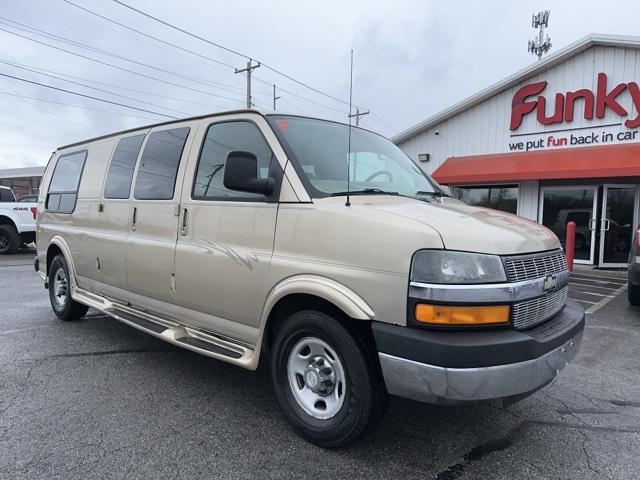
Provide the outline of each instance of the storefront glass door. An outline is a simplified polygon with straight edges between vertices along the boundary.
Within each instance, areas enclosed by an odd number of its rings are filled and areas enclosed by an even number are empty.
[[[573,186],[569,187],[542,187],[540,198],[540,222],[555,233],[559,238],[564,249],[566,236],[566,223],[572,221],[576,223],[575,258],[575,263],[593,264],[595,247],[596,204],[596,187],[592,186],[580,187]]]
[[[602,212],[600,223],[600,240],[599,265],[606,267],[619,267],[626,266],[631,245],[635,223],[634,210],[637,200],[637,187],[633,185],[605,185],[603,189]]]

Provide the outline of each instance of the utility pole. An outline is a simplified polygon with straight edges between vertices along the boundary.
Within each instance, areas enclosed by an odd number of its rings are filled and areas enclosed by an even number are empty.
[[[532,27],[539,30],[537,38],[528,42],[528,51],[538,57],[538,60],[541,60],[542,56],[550,50],[552,46],[551,41],[549,36],[544,37],[545,27],[548,27],[550,12],[549,10],[545,10],[532,15]]]
[[[276,96],[276,86],[277,85],[273,84],[273,110],[276,111],[276,101],[281,98],[280,96]]]
[[[347,117],[351,118],[355,118],[355,126],[359,126],[359,118],[362,116],[364,116],[370,113],[370,111],[369,110],[362,112],[360,112],[359,108],[356,108],[356,112],[355,114],[351,114]]]
[[[252,58],[247,63],[246,68],[242,69],[235,69],[235,74],[246,72],[247,83],[246,104],[246,108],[252,108],[251,85],[251,79],[252,71],[256,68],[261,66],[258,61],[256,65],[252,65]]]

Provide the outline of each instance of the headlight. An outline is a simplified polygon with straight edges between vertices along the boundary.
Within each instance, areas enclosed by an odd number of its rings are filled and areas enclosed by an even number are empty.
[[[490,255],[442,250],[421,250],[414,255],[411,271],[411,281],[441,284],[475,284],[505,282],[506,276],[501,259],[495,255]]]

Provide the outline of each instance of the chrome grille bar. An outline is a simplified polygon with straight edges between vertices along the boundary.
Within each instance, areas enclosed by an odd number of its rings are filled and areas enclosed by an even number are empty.
[[[522,302],[513,304],[512,309],[512,320],[514,328],[518,330],[522,330],[530,328],[539,324],[550,318],[561,310],[565,304],[569,287],[565,287],[550,293],[543,296]]]
[[[565,254],[560,250],[548,253],[520,256],[505,257],[503,260],[508,281],[511,282],[516,282],[543,277],[549,274],[555,274],[567,270]]]

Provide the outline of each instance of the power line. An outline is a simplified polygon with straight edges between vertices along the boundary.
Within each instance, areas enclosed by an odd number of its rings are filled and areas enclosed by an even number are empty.
[[[17,100],[39,110],[56,117],[91,131],[95,133],[97,131],[93,128],[60,115],[45,109],[42,107],[23,99],[26,97],[22,97],[0,89],[0,94],[14,97]]]
[[[166,48],[133,35],[131,35],[118,29],[111,28],[99,22],[90,20],[85,16],[81,16],[52,5],[42,0],[31,0],[33,1],[61,13],[79,20],[83,23],[89,22],[102,28],[134,40],[140,42],[150,45],[155,48],[158,48],[166,52],[177,54],[184,58],[191,60],[196,60],[188,56],[172,51]],[[229,70],[218,65],[210,65],[220,70],[228,73]],[[198,60],[198,63],[205,64],[202,61]]]
[[[12,67],[24,70],[61,81],[70,83],[79,86],[92,89],[100,92],[141,103],[155,107],[164,109],[185,115],[189,115],[188,113],[166,107],[165,107],[148,102],[107,90],[66,79],[45,73],[43,73],[31,68],[20,66],[11,62],[0,60],[0,63],[12,66]]]
[[[176,76],[182,79],[190,80],[201,85],[208,86],[234,94],[239,94],[239,92],[230,90],[224,86],[217,86],[221,84],[204,79],[179,73],[142,62],[107,51],[98,48],[84,43],[73,40],[23,24],[7,18],[0,16],[1,20],[8,21],[19,26],[4,24],[6,26],[41,36],[64,43],[107,56],[128,62],[167,74]],[[220,95],[215,95],[221,98],[237,101],[237,100]]]
[[[69,0],[61,0],[92,15],[96,16],[106,21],[114,24],[143,36],[172,47],[181,51],[186,52],[219,65],[222,65],[231,69],[236,69],[233,65],[228,64],[189,49],[180,46],[149,34],[96,12],[92,10],[77,4]],[[242,87],[216,82],[209,81],[209,83],[242,91]],[[45,3],[49,7],[69,15],[71,15],[84,21],[82,18],[58,8],[52,6]],[[125,34],[123,32],[109,28],[96,22],[91,22],[120,34]],[[214,66],[227,73],[234,73],[230,70],[224,69],[215,64]],[[264,95],[270,95],[270,93],[257,91],[253,93],[258,93]],[[185,58],[190,58],[185,55],[179,55]],[[164,52],[170,50],[163,48]],[[126,36],[130,38],[135,38],[128,35]],[[35,0],[33,1],[41,2],[41,0]],[[149,44],[149,42],[144,42]]]
[[[90,99],[123,107],[135,110],[153,114],[167,118],[177,119],[175,117],[157,112],[136,107],[92,96],[48,85],[38,82],[0,72],[0,76],[36,85],[43,87]]]
[[[38,68],[34,66],[9,61],[4,59],[0,59],[0,63],[2,63],[13,66],[22,67],[29,69],[38,73],[43,72],[96,84],[124,90],[128,91],[165,99],[208,107],[212,107],[222,109],[227,109],[230,107],[223,105],[211,104],[182,98],[169,96],[141,90],[105,82],[95,80],[46,69]]]
[[[180,50],[202,58],[234,70],[234,66],[218,60],[209,57],[166,41],[159,38],[136,29],[98,13],[85,7],[79,5],[69,0],[61,0],[66,3],[109,22],[136,33],[143,36]]]
[[[173,29],[211,45],[249,60],[253,58],[252,57],[237,51],[188,31],[134,7],[120,0],[112,0],[116,3],[137,13]],[[260,62],[264,67],[285,78],[326,97],[330,98],[345,105],[349,105],[349,102],[329,94],[296,79],[278,70],[263,62]]]
[[[0,94],[9,96],[14,97],[17,99],[25,99],[32,100],[37,102],[41,102],[64,106],[86,110],[93,111],[115,115],[122,117],[123,116],[122,112],[118,112],[107,110],[99,109],[82,105],[72,104],[34,97],[25,95],[21,95],[14,92],[10,92],[5,90],[0,90]],[[135,118],[156,120],[156,117],[137,115],[133,115],[127,114],[126,116],[130,118]]]
[[[219,64],[221,63],[228,67],[235,68],[231,65],[182,47],[149,34],[77,4],[70,0],[61,0],[66,3],[97,17],[148,38],[152,39],[161,43],[210,61]],[[116,2],[123,6],[166,26],[172,28],[212,45],[226,50],[234,54],[242,56],[245,58],[251,58],[241,53],[187,31],[154,16],[133,7],[122,2]],[[320,91],[281,72],[269,66],[269,69],[293,81],[335,100],[347,104],[349,103]],[[344,114],[343,111],[294,93],[287,90],[287,93],[314,104],[333,111]],[[255,79],[271,87],[272,83],[266,81],[254,76]],[[377,121],[387,128],[396,130],[387,124]],[[268,92],[256,92],[265,95],[270,95]],[[232,88],[239,88],[234,86],[228,86]]]
[[[385,121],[379,116],[372,112],[371,114],[371,118],[378,123],[384,126],[390,130],[395,133],[399,131],[398,130]]]
[[[53,45],[41,41],[27,36],[1,28],[0,30],[5,32],[54,49],[88,60],[123,71],[152,80],[199,93],[226,99],[238,103],[239,100],[234,99],[209,92],[197,89],[148,75],[97,59]]]
[[[229,91],[221,87],[227,87],[236,89],[240,89],[240,87],[224,84],[182,74],[160,68],[122,56],[54,34],[5,18],[5,19],[15,24],[20,25],[50,38],[98,53],[116,58],[182,78],[206,85],[206,86],[213,85],[217,88],[222,90]],[[3,31],[59,50],[74,55],[140,76],[196,92],[214,96],[235,102],[239,101],[222,95],[214,94],[153,77],[115,65],[82,55],[76,52],[71,51],[39,41],[33,38],[0,28]],[[232,66],[219,61],[215,59],[184,48],[151,35],[117,21],[81,6],[69,0],[61,0],[66,3],[95,16],[138,34],[172,47],[218,64],[221,64],[232,68]],[[174,28],[181,32],[245,58],[250,58],[248,56],[201,37],[139,10],[120,1],[114,0],[115,2],[140,14],[148,17],[171,28]],[[304,96],[279,87],[283,91],[302,100],[332,111],[343,114],[347,113],[341,110],[316,101]],[[386,128],[394,132],[397,130],[375,114],[372,114],[372,120]],[[315,91],[317,90],[269,66],[265,65],[269,69],[291,80]],[[256,76],[252,76],[257,80],[271,87],[273,84]],[[317,92],[343,103],[347,102],[320,91]],[[271,96],[271,93],[258,91],[254,93]],[[69,13],[57,8],[47,5],[50,7],[68,14]],[[20,28],[12,24],[12,28]],[[217,106],[221,108],[229,108],[225,106]],[[302,110],[299,106],[298,109]]]
[[[305,101],[309,102],[321,107],[340,113],[348,116],[348,113],[342,110],[337,109],[326,105],[303,96],[290,91],[281,87],[278,87],[279,90],[293,96]],[[255,79],[259,79],[258,78],[254,76]],[[264,82],[262,79],[259,80]]]

